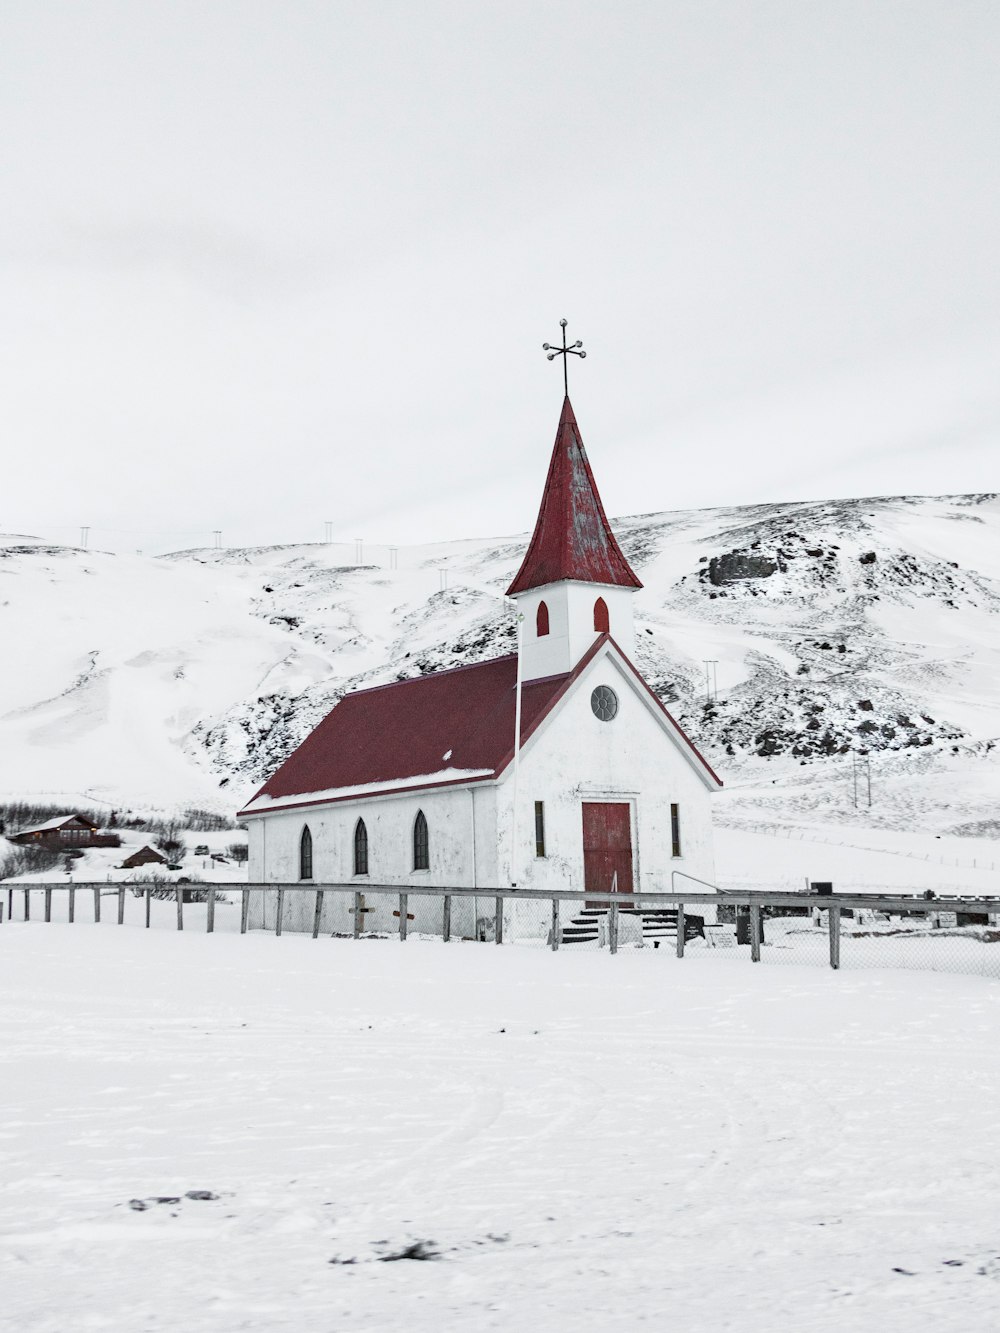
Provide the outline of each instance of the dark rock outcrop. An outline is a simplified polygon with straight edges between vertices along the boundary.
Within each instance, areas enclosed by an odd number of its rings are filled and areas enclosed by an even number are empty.
[[[714,586],[718,586],[742,580],[771,577],[778,569],[778,564],[765,556],[750,556],[737,551],[710,558],[709,567],[709,580]]]

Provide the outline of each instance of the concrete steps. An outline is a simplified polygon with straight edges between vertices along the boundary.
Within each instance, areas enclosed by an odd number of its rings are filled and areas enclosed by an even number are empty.
[[[642,918],[642,939],[657,939],[666,938],[675,941],[677,929],[677,909],[653,909],[619,908],[620,916],[638,916]],[[599,937],[601,920],[607,916],[608,908],[585,908],[562,927],[561,940],[562,944],[595,944]],[[704,921],[703,917],[685,913],[685,941],[700,937],[704,938]]]

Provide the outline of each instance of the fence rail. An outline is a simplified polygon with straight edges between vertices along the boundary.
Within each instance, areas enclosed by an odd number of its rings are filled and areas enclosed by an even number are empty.
[[[676,905],[680,903],[748,906],[755,902],[766,906],[867,907],[896,911],[947,911],[1000,913],[1000,896],[971,894],[925,896],[923,891],[911,894],[879,894],[857,893],[810,894],[803,891],[731,890],[716,887],[711,891],[679,891],[603,892],[581,888],[570,890],[531,890],[508,887],[466,887],[380,883],[300,882],[240,883],[199,881],[192,884],[169,886],[171,896],[189,901],[184,895],[193,893],[207,895],[223,893],[246,894],[260,891],[309,894],[330,892],[433,897],[471,898],[517,901],[598,901],[606,905],[637,906]],[[117,884],[99,881],[70,883],[60,882],[5,883],[0,886],[10,900],[13,895],[89,892],[118,897],[161,894],[167,886],[161,881],[133,881]]]
[[[218,903],[238,900],[240,934],[262,925],[279,937],[284,932],[360,936],[389,933],[389,929],[366,926],[366,914],[380,915],[403,942],[412,930],[451,940],[455,905],[473,903],[462,919],[475,925],[475,933],[462,938],[518,943],[543,943],[553,950],[569,944],[605,947],[615,955],[624,944],[646,943],[646,925],[655,927],[657,949],[668,933],[679,959],[693,940],[707,948],[738,946],[731,956],[748,956],[752,962],[822,962],[831,966],[897,966],[980,972],[1000,977],[1000,896],[966,895],[928,898],[921,894],[826,894],[676,890],[669,892],[614,893],[579,890],[550,891],[432,885],[299,883],[177,885],[167,890],[177,931],[196,923],[209,933],[216,931]],[[53,921],[53,904],[64,901],[66,923],[80,921],[79,899],[93,904],[83,915],[101,924],[103,903],[111,898],[117,925],[126,924],[126,902],[141,899],[145,929],[153,924],[153,901],[164,898],[163,882],[27,883],[0,885],[0,924],[15,919]],[[529,932],[504,923],[516,904],[531,904]],[[568,910],[583,904],[591,932],[580,934],[580,915],[570,923]],[[347,929],[330,929],[330,907],[338,907]],[[228,912],[226,929],[236,931],[235,915]],[[259,906],[259,922],[251,923],[251,905]],[[480,904],[493,915],[479,916]]]

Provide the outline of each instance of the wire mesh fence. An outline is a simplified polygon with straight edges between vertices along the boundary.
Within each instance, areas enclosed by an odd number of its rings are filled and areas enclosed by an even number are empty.
[[[761,931],[762,935],[760,961],[773,965],[806,965],[821,966],[830,964],[830,941],[827,915],[820,912],[811,912],[807,909],[782,909],[778,907],[764,907],[762,911]]]
[[[770,964],[823,965],[849,969],[868,968],[897,968],[965,973],[1000,978],[1000,919],[995,902],[965,903],[970,910],[958,911],[940,903],[903,905],[897,897],[873,898],[868,906],[813,906],[762,905],[760,961]]]
[[[841,966],[847,968],[898,968],[984,975],[1000,980],[1000,926],[990,924],[990,914],[933,910],[919,913],[895,913],[868,909],[855,912],[841,927]]]
[[[436,940],[615,955],[643,950],[668,958],[844,968],[899,968],[964,973],[1000,979],[1000,899],[927,899],[889,894],[855,897],[805,894],[727,893],[553,894],[502,889],[431,888],[393,885],[206,885],[33,883],[0,885],[0,923],[40,922],[241,933],[249,931],[374,940]]]

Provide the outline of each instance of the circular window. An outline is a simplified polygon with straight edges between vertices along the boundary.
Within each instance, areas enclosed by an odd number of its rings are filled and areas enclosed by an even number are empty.
[[[596,717],[603,721],[610,721],[616,716],[618,709],[618,699],[614,691],[606,685],[600,685],[594,689],[591,698],[591,707]]]

